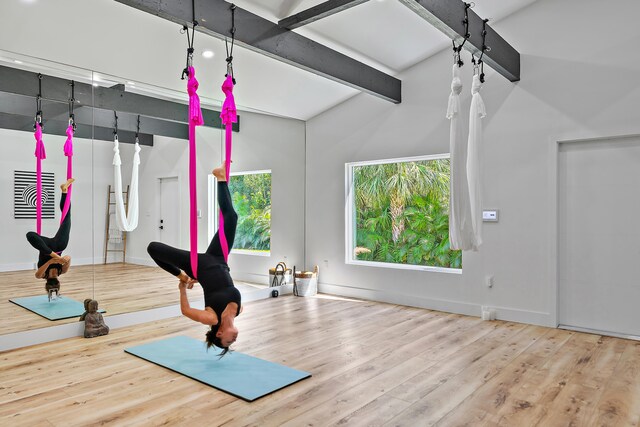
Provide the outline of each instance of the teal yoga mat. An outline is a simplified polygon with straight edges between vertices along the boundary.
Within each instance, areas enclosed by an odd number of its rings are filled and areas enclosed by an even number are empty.
[[[220,359],[217,355],[221,350],[212,348],[207,352],[205,342],[184,336],[177,336],[125,349],[126,352],[166,368],[250,402],[311,376],[311,374],[241,353],[237,352],[230,352]]]
[[[58,320],[75,317],[79,317],[85,312],[84,303],[60,295],[57,299],[49,302],[47,294],[38,296],[14,298],[9,301],[37,314],[50,320]],[[103,309],[98,311],[105,312]]]

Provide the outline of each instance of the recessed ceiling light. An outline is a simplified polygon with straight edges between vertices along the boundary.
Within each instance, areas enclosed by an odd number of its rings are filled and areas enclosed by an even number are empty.
[[[19,64],[23,64],[23,61],[17,60],[18,59],[14,60],[14,63]]]
[[[202,52],[202,56],[205,58],[209,59],[214,57],[214,52],[210,50],[205,50]]]
[[[98,87],[99,86],[98,83],[93,83],[93,87]]]
[[[135,85],[135,82],[131,81],[127,81],[127,84],[130,85]]]

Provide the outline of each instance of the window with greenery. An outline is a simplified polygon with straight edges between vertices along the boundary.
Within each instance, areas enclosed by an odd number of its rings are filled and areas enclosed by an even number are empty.
[[[349,200],[347,211],[347,263],[370,263],[405,268],[412,266],[431,267],[460,270],[462,266],[462,252],[450,250],[448,220],[449,200],[450,164],[448,155],[347,164],[347,185]]]
[[[238,222],[234,244],[234,251],[249,251],[266,255],[270,254],[271,190],[271,171],[259,171],[255,172],[246,172],[230,175],[229,187],[235,209],[238,215]]]

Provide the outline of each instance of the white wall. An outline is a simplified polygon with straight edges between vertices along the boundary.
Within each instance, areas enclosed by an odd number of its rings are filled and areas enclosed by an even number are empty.
[[[35,141],[32,133],[28,132],[0,129],[0,143],[2,147],[2,156],[0,156],[0,192],[4,200],[0,209],[0,232],[2,244],[0,251],[0,271],[24,270],[33,269],[38,258],[37,251],[30,246],[25,236],[28,231],[35,231],[36,220],[14,219],[13,200],[14,170],[36,170],[36,160],[34,155]],[[91,167],[92,149],[91,140],[74,138],[74,162],[73,169],[76,180],[73,187],[71,211],[72,217],[72,229],[69,244],[65,253],[72,255],[74,265],[92,263],[93,255],[91,239],[87,239],[92,233],[94,211],[92,201],[92,172]],[[42,235],[53,236],[57,231],[60,219],[59,203],[60,193],[59,184],[66,180],[66,170],[67,160],[63,153],[63,147],[66,137],[45,134],[43,138],[46,147],[47,159],[43,160],[43,172],[55,172],[55,203],[56,219],[42,219]]]
[[[402,104],[394,105],[368,95],[360,95],[314,118],[307,122],[307,265],[318,263],[321,267],[321,289],[336,293],[479,315],[481,305],[497,306],[499,318],[555,325],[555,169],[555,141],[563,139],[640,133],[638,110],[640,103],[640,59],[633,48],[640,40],[640,30],[635,22],[640,12],[640,3],[634,0],[620,0],[612,4],[595,0],[541,0],[494,25],[495,29],[521,53],[522,81],[513,84],[489,69],[482,94],[488,110],[485,126],[483,191],[485,208],[499,208],[501,214],[500,223],[484,225],[484,245],[478,253],[463,253],[463,275],[345,265],[344,233],[345,213],[344,164],[348,162],[448,152],[448,121],[444,118],[451,80],[451,54],[446,50],[401,74],[403,89]],[[463,106],[469,108],[471,73],[469,54],[465,52]],[[495,275],[495,286],[491,290],[483,285],[486,275]]]

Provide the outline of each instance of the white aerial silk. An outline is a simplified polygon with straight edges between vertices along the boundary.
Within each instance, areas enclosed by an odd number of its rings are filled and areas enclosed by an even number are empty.
[[[121,165],[122,164],[119,151],[119,143],[117,135],[114,140],[114,156],[113,160],[114,172],[114,186],[116,205],[116,224],[121,231],[129,232],[135,230],[138,224],[139,213],[138,182],[138,172],[140,161],[139,153],[141,150],[137,139],[135,145],[135,152],[133,162],[129,197],[128,212],[125,211],[122,188]]]
[[[467,145],[464,140],[462,125],[460,118],[460,94],[462,90],[459,65],[453,64],[453,76],[446,117],[450,120],[450,162],[451,166],[450,195],[449,232],[451,249],[460,250],[475,249],[471,215],[469,201],[469,193],[467,177]]]
[[[472,94],[469,123],[468,148],[468,154],[466,164],[466,169],[468,181],[471,213],[473,228],[473,244],[476,248],[480,246],[482,242],[482,161],[481,154],[483,139],[483,129],[481,119],[486,116],[486,111],[484,103],[479,92],[482,87],[479,76],[474,74],[471,90]]]

